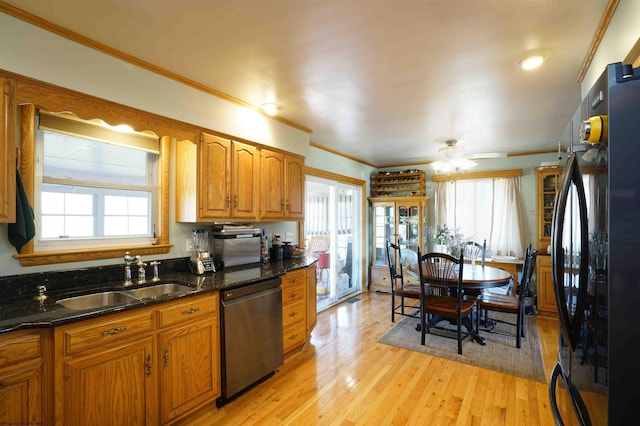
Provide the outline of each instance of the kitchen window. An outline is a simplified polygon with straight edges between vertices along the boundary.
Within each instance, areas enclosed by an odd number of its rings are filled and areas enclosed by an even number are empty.
[[[34,211],[36,219],[37,237],[33,245],[39,250],[56,250],[150,244],[158,216],[157,202],[158,190],[157,168],[160,142],[156,136],[113,128],[99,122],[80,120],[71,116],[51,114],[40,112],[36,136],[36,154]]]

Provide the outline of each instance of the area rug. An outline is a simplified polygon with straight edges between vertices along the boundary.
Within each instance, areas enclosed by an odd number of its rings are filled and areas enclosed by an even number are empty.
[[[515,345],[515,327],[499,323],[495,325],[493,332],[480,331],[480,335],[485,339],[487,345],[483,346],[468,338],[463,341],[462,355],[457,354],[457,343],[455,339],[440,336],[435,333],[441,333],[433,329],[426,336],[426,345],[420,345],[421,333],[415,329],[419,322],[417,318],[405,317],[384,335],[378,339],[378,342],[444,358],[544,383],[546,380],[539,335],[534,316],[526,315],[526,336],[521,341],[521,348],[517,349]],[[494,312],[490,312],[491,318],[512,320],[515,316]],[[440,325],[446,324],[442,321]]]

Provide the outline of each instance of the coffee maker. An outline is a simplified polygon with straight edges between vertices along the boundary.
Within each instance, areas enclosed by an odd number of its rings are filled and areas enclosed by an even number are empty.
[[[194,251],[191,257],[191,268],[193,273],[199,274],[203,274],[207,272],[215,272],[213,260],[209,251],[209,234],[208,229],[193,229],[193,247]]]

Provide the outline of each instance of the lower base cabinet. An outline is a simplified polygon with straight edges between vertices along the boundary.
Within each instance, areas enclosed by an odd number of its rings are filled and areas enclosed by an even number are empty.
[[[209,402],[213,403],[220,394],[219,349],[218,293],[191,297],[59,327],[55,329],[55,391],[56,425],[145,425],[166,424],[174,421]]]
[[[123,344],[104,352],[89,355],[72,357],[64,362],[64,419],[61,424],[72,426],[95,425],[112,425],[123,424],[134,425],[157,424],[157,417],[154,409],[155,391],[155,382],[152,371],[153,336],[138,338],[128,344]]]
[[[286,273],[282,278],[281,284],[282,288],[283,348],[285,357],[303,346],[306,341],[306,281],[306,272],[303,268]]]
[[[165,424],[174,420],[186,413],[207,403],[213,403],[220,394],[220,371],[218,321],[217,311],[218,300],[217,295],[193,302],[187,299],[184,303],[172,305],[166,308],[160,308],[161,316],[161,331],[158,336],[159,362],[160,373],[159,377],[161,424]],[[199,315],[200,320],[190,321],[190,315]]]
[[[539,255],[537,258],[536,283],[536,292],[537,308],[541,314],[557,316],[557,308],[553,284],[552,269],[551,256],[547,255]]]
[[[49,344],[49,330],[20,330],[0,335],[0,425],[30,425],[45,425],[50,424],[50,412],[46,399],[47,392],[44,354]]]

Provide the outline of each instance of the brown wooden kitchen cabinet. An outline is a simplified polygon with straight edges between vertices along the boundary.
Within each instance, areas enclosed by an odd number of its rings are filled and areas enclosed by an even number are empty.
[[[295,220],[304,218],[304,158],[262,148],[261,153],[261,186],[260,213],[261,219],[280,220]]]
[[[306,341],[307,334],[306,315],[307,309],[306,305],[307,301],[305,293],[306,289],[306,273],[305,269],[299,269],[286,273],[282,278],[281,284],[282,290],[282,306],[283,328],[283,349],[285,357],[303,346]]]
[[[542,254],[537,256],[536,287],[537,310],[542,314],[557,316],[557,307],[553,285],[551,255]]]
[[[50,406],[47,399],[49,386],[47,384],[47,371],[45,367],[49,361],[46,356],[50,343],[49,336],[49,330],[20,330],[0,335],[0,424],[32,425],[52,424]]]
[[[123,424],[134,425],[157,424],[157,367],[158,357],[154,356],[153,309],[142,309],[131,312],[116,314],[59,327],[55,329],[55,416],[57,425],[106,425]]]
[[[207,403],[213,403],[220,394],[218,299],[217,292],[190,297],[58,327],[55,330],[55,417],[57,425],[107,425],[122,424],[133,425],[166,424],[174,421]]]
[[[306,269],[306,302],[307,310],[306,325],[307,323],[306,333],[308,338],[315,327],[317,318],[317,300],[316,296],[317,282],[317,266],[314,264]]]
[[[205,133],[202,133],[199,145],[189,141],[178,141],[176,151],[176,222],[202,222],[233,219],[256,220],[259,212],[258,204],[259,200],[260,158],[258,149],[254,146]]]
[[[220,375],[218,309],[219,304],[218,293],[213,293],[204,296],[188,298],[181,302],[175,302],[158,308],[158,318],[160,329],[158,337],[158,352],[160,416],[160,424],[166,424],[207,403],[212,403],[220,394]]]
[[[2,96],[0,98],[0,223],[13,223],[16,219],[16,181],[15,179],[17,166],[16,161],[15,120],[14,89],[13,80],[5,78],[0,78],[0,87]]]
[[[386,250],[386,245],[388,241],[401,245],[402,258],[395,261],[402,261],[406,268],[409,264],[417,269],[417,253],[419,248],[422,254],[426,252],[426,230],[428,198],[421,196],[382,196],[369,198],[372,211],[372,242],[373,248],[370,269],[370,291],[390,292],[391,288]],[[405,275],[404,282],[412,282],[412,277]]]

